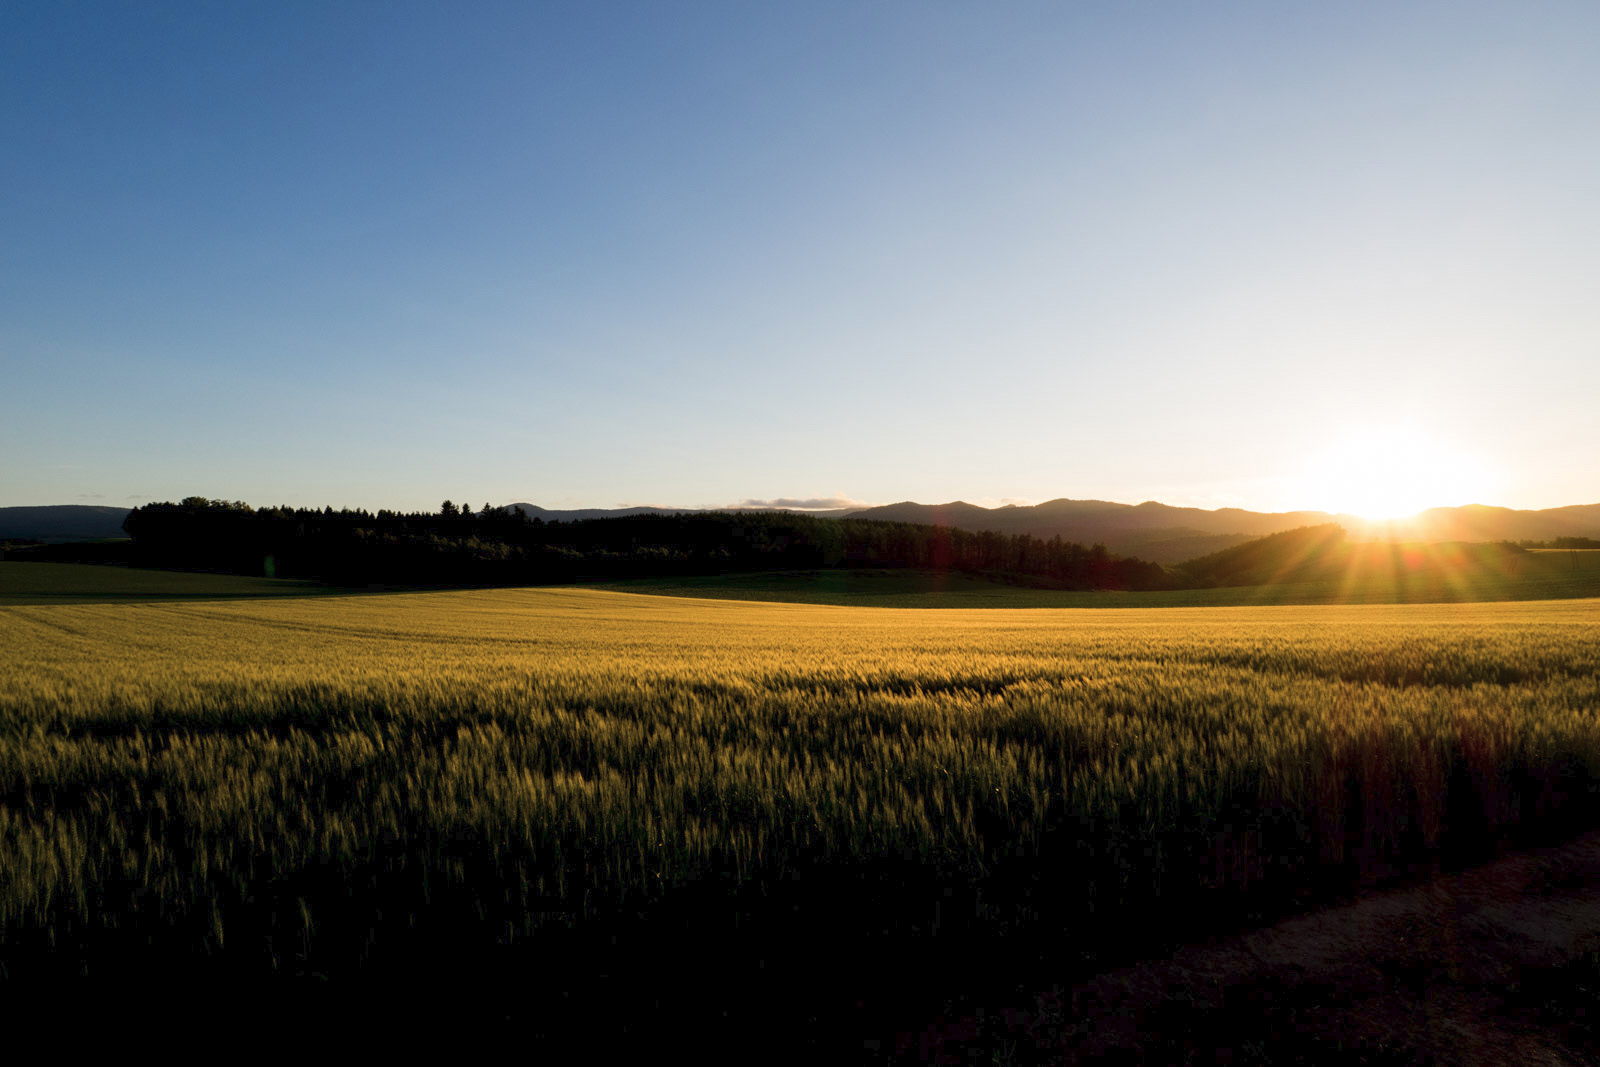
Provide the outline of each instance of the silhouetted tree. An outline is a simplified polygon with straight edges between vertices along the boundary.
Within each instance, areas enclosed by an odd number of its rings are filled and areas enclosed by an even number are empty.
[[[1059,539],[970,532],[949,527],[775,513],[650,515],[548,523],[519,510],[486,506],[479,516],[446,500],[437,513],[277,507],[254,512],[245,504],[194,497],[180,504],[154,503],[133,510],[125,524],[139,558],[149,562],[261,573],[264,558],[272,557],[279,576],[301,575],[353,583],[529,584],[587,578],[845,567],[912,568],[1020,577],[1055,587],[1141,589],[1170,587],[1173,578],[1160,566]]]

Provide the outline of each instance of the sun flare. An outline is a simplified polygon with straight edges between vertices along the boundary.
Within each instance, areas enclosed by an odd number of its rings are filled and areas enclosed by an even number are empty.
[[[1305,497],[1315,509],[1376,520],[1404,518],[1431,507],[1452,506],[1478,501],[1488,487],[1489,478],[1483,465],[1469,456],[1451,449],[1415,429],[1396,427],[1351,429],[1310,459],[1301,483]]]

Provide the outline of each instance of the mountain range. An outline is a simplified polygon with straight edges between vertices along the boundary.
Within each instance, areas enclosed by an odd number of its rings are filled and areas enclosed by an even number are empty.
[[[1160,563],[1174,563],[1214,552],[1251,539],[1286,530],[1335,522],[1343,526],[1351,540],[1448,541],[1546,540],[1566,536],[1600,537],[1600,503],[1532,511],[1475,505],[1430,509],[1400,520],[1372,520],[1353,515],[1311,511],[1264,513],[1232,508],[1211,510],[1172,506],[1151,501],[1133,505],[1104,501],[1058,499],[1031,506],[1013,505],[989,509],[959,501],[935,506],[906,502],[848,512],[849,517],[940,524],[972,530],[989,530],[1090,543],[1099,542],[1115,553],[1135,555]]]
[[[1135,505],[1096,500],[1057,499],[1038,504],[986,508],[961,501],[929,505],[909,501],[873,507],[808,512],[822,517],[871,519],[951,526],[974,531],[986,530],[1106,545],[1113,553],[1131,555],[1166,564],[1181,562],[1272,533],[1331,522],[1343,524],[1351,540],[1451,541],[1542,540],[1568,536],[1600,538],[1600,503],[1539,510],[1517,510],[1479,505],[1430,509],[1405,519],[1380,521],[1316,511],[1264,513],[1232,508],[1211,510],[1172,506],[1150,501]],[[0,539],[79,541],[121,537],[126,508],[79,505],[0,508]],[[551,510],[527,503],[511,505],[548,522],[713,509],[634,508]]]
[[[1566,536],[1600,537],[1600,503],[1531,511],[1476,505],[1430,509],[1400,520],[1372,520],[1353,515],[1313,511],[1262,513],[1235,508],[1207,509],[1173,506],[1151,501],[1135,505],[1097,500],[1056,499],[1035,505],[1010,505],[990,509],[962,501],[929,505],[909,501],[865,508],[810,512],[816,515],[951,526],[972,531],[986,530],[1105,545],[1112,551],[1168,565],[1211,553],[1272,533],[1335,522],[1343,526],[1351,540],[1450,541],[1546,540]],[[674,508],[554,511],[527,504],[512,505],[549,522],[632,514],[671,514]]]

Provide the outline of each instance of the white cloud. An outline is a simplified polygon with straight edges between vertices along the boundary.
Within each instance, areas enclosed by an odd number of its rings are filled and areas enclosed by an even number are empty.
[[[834,510],[850,508],[862,508],[874,506],[865,502],[859,501],[840,493],[829,497],[748,499],[728,507],[733,508],[776,508],[798,510]]]

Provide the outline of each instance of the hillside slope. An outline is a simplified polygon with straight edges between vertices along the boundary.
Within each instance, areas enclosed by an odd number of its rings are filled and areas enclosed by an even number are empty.
[[[118,507],[81,505],[0,507],[0,539],[31,540],[53,542],[125,537],[121,524],[131,509]]]
[[[521,511],[531,518],[538,518],[547,522],[557,521],[565,522],[644,515],[701,514],[720,511],[759,512],[791,511],[795,509],[765,508],[742,508],[708,509],[643,506],[611,509],[596,508],[578,509],[549,509],[529,503],[515,503],[508,506]],[[829,518],[839,518],[855,514],[855,508],[817,511],[796,511],[796,513]]]
[[[1088,543],[1102,542],[1114,553],[1131,554],[1167,565],[1223,550],[1251,539],[1305,527],[1339,523],[1353,541],[1380,540],[1424,542],[1517,540],[1600,535],[1600,504],[1525,511],[1479,505],[1431,509],[1403,520],[1374,521],[1355,516],[1312,511],[1261,513],[1236,508],[1206,509],[1172,506],[1152,501],[1134,505],[1096,500],[1058,499],[1031,506],[1013,505],[989,509],[961,501],[929,506],[908,501],[855,511],[851,517],[945,525],[976,531],[987,530]]]

